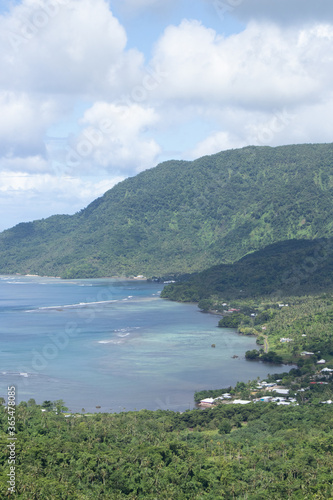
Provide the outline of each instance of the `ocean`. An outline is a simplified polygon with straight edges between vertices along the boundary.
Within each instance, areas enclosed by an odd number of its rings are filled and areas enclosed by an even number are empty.
[[[183,411],[194,407],[193,395],[196,390],[225,388],[237,382],[263,378],[269,373],[289,372],[289,367],[279,367],[244,360],[245,350],[256,348],[255,339],[238,335],[234,330],[217,328],[218,316],[203,313],[193,304],[181,304],[161,299],[159,295],[164,285],[144,281],[112,279],[66,280],[55,278],[16,276],[0,276],[0,396],[6,398],[7,386],[16,386],[18,401],[27,401],[33,397],[39,405],[45,400],[63,400],[71,411],[115,412],[139,409],[169,409],[175,411]]]

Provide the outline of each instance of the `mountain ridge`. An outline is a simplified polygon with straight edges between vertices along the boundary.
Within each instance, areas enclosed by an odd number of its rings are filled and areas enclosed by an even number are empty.
[[[192,161],[170,160],[123,181],[74,215],[56,215],[49,218],[21,224],[0,233],[0,273],[11,273],[50,275],[68,278],[111,276],[126,276],[142,274],[146,276],[197,272],[219,263],[235,262],[245,255],[273,243],[287,239],[311,239],[333,236],[333,210],[332,203],[333,177],[333,144],[305,144],[273,148],[252,146],[226,151]]]
[[[183,302],[199,302],[205,299],[227,300],[236,299],[245,299],[259,297],[267,297],[277,300],[290,296],[310,295],[331,292],[333,291],[333,237],[311,240],[288,240],[275,243],[246,256],[232,264],[219,264],[201,272],[189,276],[186,280],[168,285],[163,289],[160,297]]]

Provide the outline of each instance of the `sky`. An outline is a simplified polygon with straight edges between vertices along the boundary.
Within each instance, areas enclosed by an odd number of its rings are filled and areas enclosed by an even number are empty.
[[[274,146],[298,143],[333,142],[333,0],[136,0],[1,0],[0,12],[0,231],[20,223],[59,214],[74,214],[122,180],[170,159],[188,160],[247,145]]]

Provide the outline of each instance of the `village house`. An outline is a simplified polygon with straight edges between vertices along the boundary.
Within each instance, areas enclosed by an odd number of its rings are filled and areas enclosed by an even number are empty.
[[[214,398],[206,398],[200,401],[200,405],[212,405],[214,402],[215,401]]]

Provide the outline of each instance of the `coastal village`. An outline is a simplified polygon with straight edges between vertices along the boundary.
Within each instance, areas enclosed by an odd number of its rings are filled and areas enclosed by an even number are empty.
[[[299,405],[299,401],[307,402],[306,392],[311,390],[311,386],[317,385],[328,385],[333,382],[333,369],[326,367],[319,371],[310,378],[309,386],[297,389],[289,388],[280,385],[282,380],[278,378],[275,382],[259,381],[256,383],[255,387],[251,388],[250,397],[247,399],[240,399],[235,391],[233,393],[225,392],[216,397],[208,397],[200,400],[197,407],[207,408],[222,404],[240,404],[244,405],[252,403],[274,403],[278,405]],[[323,404],[333,404],[332,399],[320,401]]]

